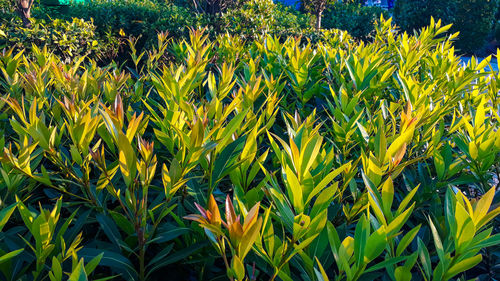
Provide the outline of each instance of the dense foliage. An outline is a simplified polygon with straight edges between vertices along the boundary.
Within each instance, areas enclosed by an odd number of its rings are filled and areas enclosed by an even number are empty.
[[[327,8],[324,14],[323,23],[323,28],[335,28],[348,31],[353,37],[366,39],[374,30],[374,23],[381,14],[387,15],[388,13],[384,10],[378,7],[367,6],[363,6],[360,4],[335,2]],[[428,20],[425,22],[428,24]]]
[[[272,34],[277,36],[292,35],[299,35],[308,27],[310,19],[306,15],[296,12],[292,8],[284,6],[279,3],[275,3],[271,0],[251,0],[246,2],[238,9],[230,10],[221,17],[221,29],[234,35],[240,35],[245,38],[257,38],[267,34]]]
[[[446,24],[453,23],[457,0],[445,0],[441,1],[427,0],[405,1],[398,0],[395,2],[394,13],[394,17],[398,25],[403,29],[409,31],[417,30],[427,25],[431,16],[440,19]]]
[[[394,9],[389,12],[377,7],[363,5],[367,1],[359,0],[301,0],[301,10],[297,11],[276,1],[268,0],[247,0],[243,1],[225,0],[177,0],[173,1],[153,0],[113,0],[59,1],[70,5],[58,6],[46,6],[54,1],[45,0],[36,3],[30,14],[37,20],[43,19],[47,24],[55,18],[71,22],[76,18],[91,22],[96,26],[97,35],[106,47],[105,53],[119,55],[126,53],[126,48],[119,51],[114,43],[121,41],[119,34],[127,36],[140,37],[136,44],[138,49],[147,48],[156,44],[156,33],[167,31],[172,38],[188,38],[189,28],[204,29],[213,41],[217,35],[228,33],[240,36],[247,39],[259,37],[264,33],[284,37],[289,36],[318,37],[312,30],[319,25],[324,29],[339,29],[348,31],[354,38],[367,41],[371,40],[370,34],[374,31],[374,21],[382,14],[386,17],[390,14],[394,14],[395,22],[403,31],[412,32],[427,25],[431,17],[442,20],[444,24],[454,23],[452,31],[461,33],[455,44],[460,54],[470,54],[474,53],[486,56],[493,53],[497,44],[500,27],[498,15],[499,0],[449,0],[437,1],[433,0],[397,1]],[[3,29],[16,29],[19,21],[9,21],[14,15],[14,0],[0,0],[0,20],[9,25]]]
[[[0,54],[1,161],[0,172],[0,275],[2,280],[166,280],[210,280],[217,279],[246,280],[448,280],[452,278],[493,278],[498,264],[498,200],[497,191],[500,157],[500,73],[488,70],[491,57],[462,65],[451,44],[456,35],[445,35],[450,27],[434,21],[417,35],[397,34],[391,21],[380,20],[371,43],[357,42],[343,32],[329,32],[329,40],[314,45],[297,38],[263,37],[244,42],[240,36],[223,35],[212,41],[201,31],[193,31],[187,40],[171,40],[159,33],[156,45],[141,53],[131,43],[130,66],[109,65],[99,68],[91,56],[69,61],[45,48],[32,47],[30,53],[7,49]]]
[[[496,16],[497,10],[500,4],[499,0],[444,0],[440,1],[430,0],[418,0],[412,1],[400,0],[396,0],[394,10],[394,15],[397,25],[408,31],[417,30],[426,25],[431,17],[440,19],[447,24],[453,23],[452,30],[460,32],[460,37],[456,44],[461,51],[470,53],[478,50],[484,45],[488,35],[494,33],[495,24],[498,19]]]
[[[96,26],[104,30],[109,29],[116,31],[122,30],[128,35],[138,36],[143,34],[148,35],[150,31],[151,25],[159,20],[163,17],[174,17],[176,13],[166,10],[169,6],[150,0],[143,1],[139,0],[115,0],[111,1],[103,0],[94,0],[92,1],[86,1],[70,5],[66,15],[69,17],[79,17],[88,20],[93,19]],[[180,22],[185,26],[189,22]]]
[[[96,34],[96,29],[92,22],[87,22],[81,19],[73,18],[71,22],[59,19],[52,20],[48,22],[44,20],[33,20],[33,25],[29,28],[22,27],[21,22],[13,19],[0,25],[0,30],[5,34],[4,38],[0,38],[0,46],[13,46],[18,50],[31,50],[33,46],[45,46],[66,61],[86,55],[91,55],[97,58],[113,57],[118,47],[119,43],[115,37],[111,36],[106,40]]]
[[[494,29],[497,18],[496,19],[497,10],[500,6],[500,1],[496,0],[459,0],[457,4],[457,14],[454,19],[452,31],[460,31],[460,39],[456,44],[458,48],[467,52],[471,52],[480,49],[485,43],[485,42]]]
[[[106,32],[117,35],[120,31],[127,36],[139,37],[138,48],[155,44],[157,32],[167,32],[172,38],[188,38],[190,28],[206,28],[205,33],[214,38],[219,34],[231,33],[246,38],[254,38],[266,34],[273,34],[278,36],[289,35],[301,35],[309,33],[307,29],[310,21],[309,17],[279,3],[274,3],[270,0],[254,0],[243,3],[236,8],[228,10],[220,16],[198,13],[188,6],[174,3],[159,2],[155,0],[128,0],[124,1],[118,0],[95,0],[86,2],[74,3],[65,8],[63,13],[44,6],[38,8],[37,13],[38,17],[47,18],[55,17],[70,20],[75,17],[91,21],[103,35]]]

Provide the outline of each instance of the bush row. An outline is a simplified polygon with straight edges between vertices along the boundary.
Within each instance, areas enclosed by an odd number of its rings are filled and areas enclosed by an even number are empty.
[[[15,16],[12,10],[12,6],[10,0],[1,0],[4,14],[2,29],[8,36],[7,44],[20,43],[27,49],[33,43],[41,43],[33,38],[42,37],[43,30],[47,32],[46,37],[50,37],[53,32],[68,37],[74,36],[71,31],[65,32],[63,26],[67,25],[70,29],[77,21],[82,29],[92,30],[92,34],[86,34],[89,42],[79,42],[82,37],[68,40],[84,45],[91,44],[95,41],[99,42],[100,53],[110,55],[119,53],[117,43],[123,42],[124,37],[140,37],[136,47],[150,46],[156,44],[156,33],[161,32],[168,32],[172,38],[188,38],[189,28],[206,28],[206,33],[213,39],[219,34],[229,33],[234,34],[246,39],[254,39],[265,34],[281,36],[300,36],[312,38],[318,37],[310,26],[312,20],[309,15],[295,10],[280,3],[274,3],[270,0],[256,0],[246,1],[233,9],[229,9],[220,16],[215,16],[196,12],[185,2],[159,2],[155,0],[126,0],[122,1],[112,0],[98,0],[74,2],[68,6],[58,7],[36,5],[33,10],[34,24],[34,30],[20,30],[19,20],[12,20]],[[357,4],[333,4],[325,13],[325,19],[323,27],[327,29],[342,29],[359,38],[366,38],[373,30],[373,24],[376,18],[380,16],[381,10],[376,8],[364,7]],[[51,49],[57,50],[62,48],[57,43]],[[60,40],[44,41],[49,45]],[[53,19],[60,19],[68,22],[58,21],[52,25]],[[72,20],[74,18],[82,19],[86,22]],[[80,49],[77,45],[68,49]],[[81,50],[80,54],[89,53],[85,50]],[[55,31],[50,32],[48,26]]]
[[[24,47],[35,42],[28,37],[39,37],[47,25],[54,19],[62,19],[68,21],[65,25],[58,22],[52,27],[63,33],[63,25],[73,26],[73,17],[83,19],[88,22],[79,24],[91,29],[95,26],[96,35],[88,37],[90,45],[95,41],[99,42],[100,52],[110,56],[119,54],[120,37],[140,37],[137,47],[156,45],[156,33],[167,31],[173,38],[187,38],[190,28],[207,28],[207,34],[214,38],[219,34],[229,32],[248,39],[268,34],[280,36],[309,36],[313,33],[310,27],[314,19],[310,16],[269,0],[253,0],[244,2],[218,16],[195,12],[187,2],[165,2],[153,0],[128,0],[120,1],[96,0],[79,2],[57,9],[45,6],[36,6],[33,15],[39,21],[35,26],[38,30],[18,32],[15,31],[19,25],[10,20],[14,16],[10,0],[1,0],[0,8],[3,20],[2,30],[10,36],[8,43],[23,42]],[[427,24],[432,16],[436,19],[440,18],[446,23],[454,23],[452,32],[461,31],[456,45],[462,53],[471,53],[479,50],[484,46],[487,39],[493,39],[500,30],[500,25],[495,22],[495,18],[498,4],[498,0],[479,0],[475,1],[453,0],[440,1],[420,0],[418,1],[397,1],[394,10],[395,22],[405,31],[418,30]],[[373,24],[380,14],[387,16],[388,12],[376,7],[366,7],[356,1],[336,1],[328,6],[323,17],[323,29],[344,29],[357,39],[369,39],[373,29]],[[72,36],[71,32],[67,32],[66,36]],[[78,45],[69,49],[79,49]],[[55,45],[55,50],[62,47]],[[88,53],[85,49],[82,53]]]

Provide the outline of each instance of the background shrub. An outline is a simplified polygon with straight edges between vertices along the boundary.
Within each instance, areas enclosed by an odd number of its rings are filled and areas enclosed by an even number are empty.
[[[363,5],[356,3],[348,3],[336,2],[328,7],[324,14],[323,21],[323,28],[335,28],[348,31],[352,36],[360,38],[366,38],[374,29],[375,20],[379,18],[380,14],[384,14],[384,17],[388,18],[388,13],[384,10],[378,7],[363,6]]]
[[[479,50],[486,42],[486,40],[492,31],[494,31],[495,23],[495,17],[498,6],[498,0],[457,0],[457,10],[452,31],[459,31],[460,33],[459,39],[456,44],[457,48],[468,53]]]
[[[68,11],[67,16],[72,17],[77,17],[89,20],[92,18],[97,28],[107,30],[108,28],[115,31],[122,30],[128,35],[138,36],[147,31],[151,24],[159,20],[163,12],[162,5],[155,1],[147,0],[93,0],[91,1],[71,4]]]
[[[275,3],[271,0],[250,0],[239,8],[227,12],[221,19],[223,31],[235,34],[239,34],[244,37],[254,37],[269,33],[280,36],[286,34],[298,34],[302,29],[306,29],[310,20],[308,16],[300,13],[291,8],[279,3]]]
[[[95,25],[100,33],[109,32],[118,36],[118,32],[127,36],[140,37],[136,47],[141,48],[146,45],[156,42],[157,33],[167,31],[172,37],[187,36],[190,28],[197,28],[207,26],[211,24],[209,16],[195,12],[186,6],[170,3],[148,0],[127,0],[123,1],[119,0],[94,0],[86,2],[71,3],[63,17],[78,17],[87,20],[93,20]]]
[[[432,0],[417,0],[413,1],[397,0],[395,4],[394,15],[397,24],[405,31],[411,31],[419,29],[427,25],[431,17],[442,20],[444,24],[454,23],[451,32],[459,31],[460,35],[456,44],[457,48],[466,53],[476,52],[484,45],[488,35],[493,32],[495,17],[498,5],[498,0],[444,0],[440,1]]]
[[[397,24],[405,31],[410,31],[417,30],[428,25],[431,16],[437,19],[441,19],[444,24],[452,23],[454,19],[456,11],[457,0],[444,0],[440,1],[430,0],[416,0],[412,1],[400,0],[396,0],[393,13],[394,18]]]
[[[495,40],[497,41],[497,45],[500,40],[500,21],[499,19],[496,23],[495,30]]]
[[[111,37],[107,40],[103,40],[97,35],[95,26],[92,21],[86,21],[78,18],[74,18],[70,21],[56,19],[51,21],[39,20],[32,20],[33,24],[31,28],[23,28],[21,22],[16,19],[3,23],[0,29],[4,31],[5,36],[1,41],[0,45],[12,46],[20,49],[31,50],[33,45],[40,47],[46,46],[52,52],[66,60],[85,55],[91,55],[102,58],[112,56],[116,51],[118,43]]]
[[[495,29],[494,40],[496,40],[498,45],[498,42],[500,42],[500,1],[497,1],[497,12],[495,16]]]
[[[149,41],[155,41],[157,32],[163,32],[167,31],[169,35],[176,38],[188,36],[190,28],[198,28],[211,27],[212,25],[211,17],[205,14],[195,13],[187,7],[176,5],[165,5],[161,7],[161,16],[157,21],[153,22],[146,32]]]
[[[10,0],[0,0],[0,21],[4,20],[8,20],[14,17],[14,11],[12,3],[11,4]]]

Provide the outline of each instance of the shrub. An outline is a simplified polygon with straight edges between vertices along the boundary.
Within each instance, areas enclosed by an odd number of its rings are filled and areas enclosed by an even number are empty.
[[[429,0],[418,0],[412,1],[396,0],[393,12],[395,21],[403,30],[408,31],[418,30],[428,25],[431,17],[442,20],[443,24],[448,24],[453,23],[456,16],[458,0],[445,0],[441,1]]]
[[[157,32],[168,32],[169,35],[174,38],[185,38],[189,37],[190,29],[195,29],[208,27],[209,28],[214,28],[212,17],[204,14],[196,13],[185,7],[174,5],[162,6],[161,13],[161,17],[156,21],[151,23],[151,25],[143,36],[147,36],[150,42],[155,41]]]
[[[446,24],[453,23],[452,31],[459,31],[460,35],[456,46],[463,52],[469,53],[476,51],[484,45],[487,36],[492,32],[494,25],[494,18],[497,10],[498,2],[495,0],[447,0],[443,1],[425,0],[412,1],[398,0],[395,2],[394,15],[397,24],[404,30],[408,31],[417,30],[426,25],[432,16],[436,19],[440,19]]]
[[[495,37],[494,37],[498,44],[499,41],[500,43],[500,20],[498,21],[497,22],[495,26]]]
[[[498,2],[497,8],[497,12],[495,16],[495,21],[494,28],[495,26],[494,38],[497,42],[497,45],[499,41],[500,43],[500,1],[496,1]]]
[[[188,8],[159,1],[149,0],[92,0],[87,2],[73,3],[68,7],[67,16],[82,18],[86,20],[93,20],[98,30],[102,32],[109,32],[116,35],[122,31],[127,36],[140,37],[137,48],[141,48],[146,45],[152,45],[156,40],[156,36],[157,32],[163,32],[167,31],[172,37],[187,36],[189,32],[189,28],[195,28],[208,26],[212,23],[206,15],[196,13]]]
[[[457,0],[457,10],[452,30],[461,32],[460,33],[459,39],[456,44],[457,48],[465,52],[470,53],[476,51],[482,47],[486,42],[487,37],[494,32],[495,22],[495,17],[498,7],[498,0]]]
[[[234,9],[229,11],[222,16],[221,22],[223,32],[228,32],[232,34],[238,34],[246,38],[255,38],[267,34],[273,34],[279,36],[287,34],[300,34],[301,30],[307,28],[309,20],[307,16],[300,14],[289,7],[287,7],[280,3],[275,3],[271,0],[250,0],[243,4],[241,8]]]
[[[233,9],[239,6],[243,1],[233,0],[193,0],[188,2],[193,9],[197,12],[205,13],[211,15],[220,15],[228,10]]]
[[[365,38],[374,31],[374,27],[375,21],[379,18],[381,14],[387,15],[386,11],[378,7],[364,6],[360,4],[337,2],[328,6],[324,14],[323,23],[323,28],[335,28],[348,31],[353,36],[359,38]]]
[[[0,0],[0,23],[4,21],[8,21],[16,16],[15,13],[15,7],[12,3],[11,0]]]
[[[93,0],[77,3],[71,3],[69,7],[67,16],[82,18],[86,20],[93,19],[94,23],[99,30],[106,30],[110,29],[114,31],[123,30],[128,35],[137,36],[148,32],[149,26],[160,19],[162,15],[162,5],[156,1],[150,0]]]
[[[1,28],[6,35],[3,39],[5,46],[19,49],[31,50],[33,45],[37,46],[41,48],[45,46],[50,50],[62,58],[66,60],[79,57],[86,55],[91,55],[97,57],[112,57],[116,51],[117,43],[112,38],[108,41],[104,41],[96,34],[95,27],[92,22],[88,22],[81,19],[74,18],[72,21],[68,21],[57,19],[47,22],[44,20],[32,20],[33,24],[30,28],[24,28],[18,21],[14,19],[1,25]]]

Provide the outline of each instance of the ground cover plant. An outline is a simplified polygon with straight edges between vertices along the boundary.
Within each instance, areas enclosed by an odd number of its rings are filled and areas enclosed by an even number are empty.
[[[98,65],[92,56],[79,56],[70,61],[46,47],[33,46],[28,50],[7,47],[0,55],[1,122],[0,189],[0,280],[166,280],[255,280],[467,280],[475,277],[493,280],[498,273],[498,182],[500,171],[500,122],[499,73],[490,69],[491,57],[462,64],[452,45],[457,35],[448,33],[450,27],[433,20],[416,35],[399,34],[390,20],[379,19],[371,42],[355,41],[348,33],[334,30],[324,33],[326,40],[312,43],[301,37],[280,38],[264,34],[249,41],[227,34],[210,40],[204,30],[192,30],[188,39],[172,39],[160,32],[156,44],[144,51],[135,48],[133,37],[127,40],[131,52],[128,64]]]

